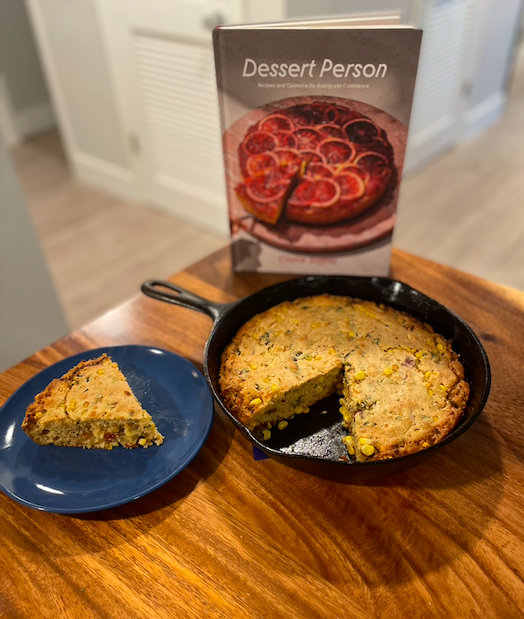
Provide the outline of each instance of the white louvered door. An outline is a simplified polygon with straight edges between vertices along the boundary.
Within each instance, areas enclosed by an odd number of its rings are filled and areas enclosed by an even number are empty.
[[[461,117],[463,112],[463,90],[475,5],[475,0],[430,0],[424,5],[424,12],[420,25],[424,29],[417,78],[409,130],[409,136],[404,171],[410,171],[422,166],[441,152],[454,145],[459,139]]]
[[[114,2],[99,0],[98,5],[104,31],[133,169],[144,200],[168,209],[178,216],[219,231],[228,231],[220,131],[211,32],[216,23],[234,23],[242,21],[242,0],[198,0]]]

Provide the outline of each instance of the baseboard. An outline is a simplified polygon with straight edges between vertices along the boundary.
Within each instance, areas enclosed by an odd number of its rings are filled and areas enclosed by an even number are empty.
[[[507,105],[507,94],[502,92],[497,92],[465,113],[464,118],[462,132],[462,140],[469,140],[476,136],[481,132],[499,120],[503,115]]]
[[[138,202],[138,198],[132,173],[128,169],[83,153],[77,153],[73,155],[72,165],[75,175],[79,181],[91,186],[95,187],[110,194],[133,202]]]
[[[56,127],[56,119],[51,105],[49,102],[40,104],[21,110],[16,110],[16,123],[19,131],[23,136],[24,139],[46,132]]]

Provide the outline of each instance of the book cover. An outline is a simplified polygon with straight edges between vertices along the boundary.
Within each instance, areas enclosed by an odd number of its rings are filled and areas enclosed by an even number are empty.
[[[295,28],[284,25],[280,27],[218,27],[213,33],[234,270],[282,273],[381,275],[389,274],[391,246],[422,32],[409,27],[357,27]]]

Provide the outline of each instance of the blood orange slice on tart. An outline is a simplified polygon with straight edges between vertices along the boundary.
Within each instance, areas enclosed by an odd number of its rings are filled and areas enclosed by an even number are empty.
[[[318,151],[306,149],[299,151],[302,157],[306,163],[313,162],[320,162],[324,163],[325,159]]]
[[[328,138],[319,144],[318,150],[324,157],[327,163],[336,165],[337,164],[348,163],[355,157],[356,151],[353,145],[345,141],[334,138]]]
[[[305,127],[303,128],[295,129],[293,133],[297,139],[298,142],[297,147],[299,150],[310,149],[314,149],[323,139],[322,134],[314,128],[310,127]]]
[[[255,155],[274,150],[274,149],[278,147],[278,141],[274,134],[264,131],[255,131],[247,136],[243,143],[243,148],[248,155]]]
[[[332,168],[324,163],[320,162],[313,162],[308,165],[306,170],[305,175],[311,178],[329,178],[333,177],[333,173]]]
[[[381,176],[389,174],[391,170],[389,159],[386,156],[376,152],[365,152],[360,154],[355,158],[354,163],[368,171],[373,176]]]
[[[287,166],[291,169],[297,170],[301,166],[302,158],[300,154],[297,150],[288,148],[278,148],[273,151],[279,162],[283,166]]]
[[[336,176],[347,173],[351,173],[356,174],[366,183],[368,182],[371,176],[369,171],[363,167],[355,163],[350,163],[342,166],[337,169]]]
[[[362,178],[357,174],[350,172],[345,172],[336,176],[336,181],[341,189],[341,200],[346,201],[353,201],[359,199],[364,195],[366,186]]]
[[[294,129],[294,125],[291,119],[281,114],[272,114],[265,117],[259,121],[258,126],[259,131],[269,132],[273,133],[279,131],[291,131]]]
[[[352,120],[345,124],[343,128],[349,140],[354,143],[365,144],[372,142],[374,138],[381,136],[381,129],[369,119],[365,118]]]
[[[281,198],[285,195],[290,180],[284,179],[277,183],[269,174],[261,174],[250,178],[245,181],[246,194],[252,201],[262,203],[268,203]]]
[[[250,156],[246,162],[246,170],[249,175],[256,175],[265,170],[269,168],[275,167],[279,165],[279,161],[277,157],[271,152],[264,153]]]
[[[337,125],[331,124],[326,124],[324,125],[319,125],[315,128],[323,135],[324,139],[327,138],[347,139],[345,134],[341,127]]]
[[[277,137],[279,147],[290,148],[294,149],[298,146],[298,141],[295,135],[290,131],[277,131],[273,133]]]
[[[319,124],[325,124],[336,123],[338,120],[340,115],[338,109],[333,105],[328,103],[320,102],[314,102],[309,105],[310,109],[316,117]]]
[[[306,208],[310,207],[319,208],[328,208],[334,205],[339,199],[341,195],[341,187],[333,180],[328,178],[312,179],[305,177],[298,185],[293,192],[288,200],[288,204],[296,208]]]

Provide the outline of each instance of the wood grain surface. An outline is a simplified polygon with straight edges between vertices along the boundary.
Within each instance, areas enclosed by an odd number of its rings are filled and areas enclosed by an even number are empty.
[[[524,443],[521,428],[524,416],[524,294],[397,251],[393,252],[392,276],[439,300],[463,317],[482,340],[491,362],[493,382],[489,401],[478,421],[464,435],[419,466],[396,476],[352,484],[328,481],[301,473],[270,460],[254,461],[251,446],[218,410],[208,441],[191,464],[175,478],[146,497],[117,508],[80,516],[57,515],[28,509],[0,493],[0,616],[8,618],[189,618],[218,617],[222,618],[481,617],[524,617]],[[204,315],[139,296],[4,373],[0,385],[0,403],[36,372],[69,355],[100,346],[139,344],[159,347],[181,354],[201,368],[204,347],[212,322]],[[288,278],[284,276],[232,274],[228,249],[222,250],[171,279],[176,283],[214,301],[228,301]]]

